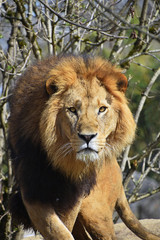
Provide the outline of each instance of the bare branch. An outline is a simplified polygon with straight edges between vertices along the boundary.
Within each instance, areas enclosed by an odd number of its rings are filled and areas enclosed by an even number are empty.
[[[126,20],[119,15],[115,13],[109,8],[107,7],[97,0],[94,1],[99,4],[101,7],[105,9],[105,11],[112,15],[114,18],[118,20],[126,26],[128,26],[128,28],[125,27],[124,29],[130,29],[137,30],[139,32],[149,36],[153,39],[158,40],[156,41],[160,42],[160,40],[159,36],[153,35],[155,34],[150,33],[142,28],[136,25],[128,23]]]
[[[29,19],[28,21],[25,15],[25,8],[22,3],[18,0],[14,0],[14,1],[17,5],[18,10],[21,15],[22,19],[22,22],[26,30],[27,36],[30,41],[33,45],[33,51],[35,55],[35,56],[37,59],[41,59],[41,50],[36,40],[37,36],[34,31],[32,25],[31,26]]]
[[[144,105],[146,100],[153,85],[159,76],[160,74],[160,68],[158,68],[158,69],[154,74],[152,78],[145,91],[144,92],[138,107],[137,111],[135,115],[135,122],[137,123],[139,118]]]
[[[158,188],[151,191],[145,194],[141,195],[137,195],[133,197],[133,198],[129,200],[129,203],[133,203],[141,200],[151,196],[159,192],[160,192],[160,187],[158,187]]]
[[[146,100],[149,95],[149,93],[153,85],[159,76],[160,74],[160,68],[158,68],[158,69],[154,74],[150,81],[150,82],[147,87],[143,94],[143,95],[139,104],[138,107],[137,111],[135,115],[135,122],[138,123],[139,118],[143,108]],[[130,169],[130,162],[128,160],[128,157],[131,146],[129,145],[126,149],[123,156],[123,160],[121,166],[122,173],[124,171],[126,164],[127,160],[128,162],[129,167]]]
[[[79,27],[85,29],[89,31],[94,31],[99,32],[104,35],[108,37],[116,39],[117,38],[128,39],[128,37],[119,36],[115,35],[109,34],[100,29],[97,28],[87,27],[85,25],[76,23],[67,19],[63,17],[58,13],[51,8],[41,0],[38,0],[47,8],[58,17],[64,21],[68,23],[77,27]]]

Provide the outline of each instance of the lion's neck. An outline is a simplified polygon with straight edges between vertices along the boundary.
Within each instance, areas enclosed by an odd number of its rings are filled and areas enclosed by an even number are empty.
[[[54,159],[52,162],[53,167],[60,170],[64,175],[70,178],[76,182],[76,181],[80,181],[83,180],[84,177],[92,175],[93,172],[96,172],[97,164],[97,163],[87,161],[89,162],[87,162],[81,161],[76,159],[76,154],[72,152],[72,153],[66,156],[59,159]]]

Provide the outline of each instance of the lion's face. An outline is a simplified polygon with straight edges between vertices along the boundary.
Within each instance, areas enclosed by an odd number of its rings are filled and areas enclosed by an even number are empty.
[[[107,142],[107,138],[116,128],[117,123],[118,115],[113,106],[112,100],[112,96],[105,90],[104,86],[101,86],[99,81],[95,77],[92,81],[88,82],[81,80],[79,80],[64,93],[62,102],[63,106],[58,117],[63,132],[68,140],[68,145],[65,147],[68,148],[68,153],[73,150],[76,154],[76,159],[83,161],[95,161],[104,153],[107,148],[111,148]]]
[[[55,167],[59,168],[68,175],[73,175],[76,179],[81,172],[87,172],[86,168],[90,170],[90,166],[94,167],[100,167],[103,161],[119,155],[125,146],[131,143],[134,137],[135,129],[135,124],[124,94],[127,87],[127,79],[120,71],[104,60],[100,59],[91,59],[87,62],[82,58],[70,57],[55,65],[54,69],[50,72],[48,80],[46,82],[46,87],[49,97],[45,109],[42,113],[40,122],[41,140],[42,144],[48,155],[48,158]]]

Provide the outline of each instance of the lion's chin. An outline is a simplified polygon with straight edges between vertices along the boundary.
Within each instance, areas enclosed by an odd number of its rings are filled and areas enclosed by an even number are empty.
[[[95,151],[90,149],[85,149],[83,150],[82,150],[78,152],[77,151],[76,158],[76,159],[84,162],[94,162],[98,160],[99,158],[98,152]]]

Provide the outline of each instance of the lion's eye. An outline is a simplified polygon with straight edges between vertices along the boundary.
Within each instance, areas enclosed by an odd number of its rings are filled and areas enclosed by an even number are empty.
[[[77,113],[76,109],[73,107],[71,107],[67,109],[69,110],[69,111],[75,114]]]
[[[102,113],[106,111],[107,107],[105,106],[103,106],[99,108],[99,113]]]

